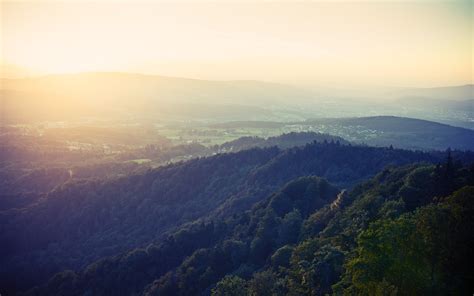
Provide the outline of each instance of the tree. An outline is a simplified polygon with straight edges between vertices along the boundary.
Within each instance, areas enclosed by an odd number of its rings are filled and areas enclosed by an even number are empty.
[[[247,285],[246,281],[241,278],[237,276],[226,276],[221,280],[219,281],[214,289],[212,289],[211,295],[216,296],[238,296],[247,295]]]
[[[269,270],[266,270],[261,272],[254,274],[253,278],[249,281],[248,290],[250,296],[267,296],[280,295],[284,295],[285,290],[284,283],[281,279],[278,278],[277,274]]]
[[[294,248],[288,245],[285,245],[277,250],[272,256],[271,259],[272,265],[275,267],[288,267],[290,263],[290,259],[293,252]]]
[[[295,209],[287,214],[285,216],[282,220],[278,230],[278,241],[279,245],[292,244],[296,243],[300,232],[301,226],[303,220],[299,210]]]
[[[356,256],[348,261],[346,265],[349,279],[353,286],[347,289],[358,294],[377,295],[378,291],[384,289],[393,292],[402,292],[408,295],[418,295],[430,285],[429,280],[429,276],[430,272],[421,255],[425,247],[422,240],[418,236],[414,219],[412,215],[405,215],[395,220],[384,220],[373,223],[366,231],[362,232],[357,241]]]
[[[373,295],[379,295],[379,292],[409,295],[465,295],[470,293],[474,287],[473,281],[474,277],[472,270],[473,260],[472,251],[474,244],[474,187],[467,186],[436,204],[432,204],[419,208],[414,213],[405,214],[394,220],[389,219],[379,220],[371,224],[368,229],[362,232],[357,240],[358,245],[353,256],[345,263],[346,271],[343,281],[333,287],[338,292],[344,291],[348,294]]]

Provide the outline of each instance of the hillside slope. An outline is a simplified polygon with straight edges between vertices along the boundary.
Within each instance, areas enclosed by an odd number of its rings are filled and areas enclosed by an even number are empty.
[[[286,150],[274,148],[245,150],[241,152],[218,155],[168,166],[140,174],[106,181],[96,180],[85,180],[68,182],[49,193],[34,198],[35,202],[24,208],[14,209],[0,212],[0,239],[3,243],[0,262],[2,286],[14,291],[42,281],[55,272],[66,269],[79,269],[104,256],[111,256],[135,247],[142,246],[162,238],[164,234],[181,225],[211,214],[224,217],[249,209],[254,204],[290,180],[303,176],[315,175],[327,178],[331,183],[346,188],[375,174],[388,165],[399,165],[417,162],[437,162],[444,158],[444,154],[432,154],[393,149],[341,145],[336,143],[315,143]]]
[[[331,120],[323,121],[329,123],[338,124],[346,128],[354,128],[354,134],[359,130],[373,131],[373,135],[367,137],[361,140],[370,145],[383,146],[393,145],[395,147],[402,147],[412,149],[443,149],[452,148],[464,150],[472,150],[474,147],[474,131],[471,130],[430,121],[411,118],[388,116],[375,116],[377,117],[354,118]]]
[[[250,130],[254,129],[271,130],[285,129],[286,130],[299,130],[319,132],[341,137],[353,143],[363,143],[373,146],[391,146],[406,149],[435,150],[445,150],[449,148],[463,150],[474,150],[474,130],[457,127],[432,121],[404,117],[388,116],[376,116],[368,117],[324,118],[307,120],[302,122],[272,122],[250,121],[236,121],[212,125],[212,127],[223,129],[235,129]]]
[[[234,152],[247,149],[258,147],[262,148],[276,146],[282,149],[285,149],[297,146],[302,146],[314,142],[324,143],[322,142],[338,142],[345,145],[351,144],[349,142],[340,137],[324,134],[312,132],[292,132],[277,136],[265,138],[248,136],[246,137],[242,137],[232,141],[226,142],[218,146],[218,150],[224,152]]]
[[[333,292],[359,294],[384,288],[390,290],[425,294],[434,289],[450,294],[462,294],[472,289],[469,253],[474,241],[470,227],[474,226],[472,217],[474,206],[474,168],[455,166],[448,162],[441,167],[415,165],[385,170],[369,181],[358,186],[348,192],[341,192],[322,179],[315,177],[303,177],[292,181],[254,206],[251,210],[223,219],[208,218],[184,226],[162,242],[96,262],[79,273],[68,271],[58,274],[45,285],[30,291],[30,295],[81,295],[85,293],[124,295],[208,295],[234,295],[237,290],[240,295],[267,295],[322,295]],[[401,282],[391,268],[398,268],[396,272],[413,273],[413,277]],[[370,273],[356,262],[374,265],[378,273]],[[414,257],[396,255],[397,248],[416,253]],[[377,250],[376,239],[396,247]],[[357,275],[365,272],[372,282],[367,283]],[[430,278],[429,269],[433,267],[437,279]],[[392,228],[399,224],[403,226],[397,232]],[[458,251],[451,256],[447,256],[453,249]],[[443,227],[445,223],[457,228]],[[449,237],[450,242],[443,241],[443,237]]]

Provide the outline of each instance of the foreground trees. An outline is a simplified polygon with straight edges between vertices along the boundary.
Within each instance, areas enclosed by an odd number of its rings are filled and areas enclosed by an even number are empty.
[[[429,294],[434,295],[468,295],[472,290],[472,252],[474,245],[474,234],[472,230],[474,226],[474,186],[463,188],[445,199],[441,203],[420,208],[414,213],[406,214],[395,220],[384,220],[375,222],[359,236],[355,256],[346,263],[347,272],[345,280],[349,283],[349,287],[343,290],[349,294],[365,294],[370,293],[377,296],[379,292],[389,293],[401,293],[411,295]]]
[[[373,178],[343,193],[324,179],[312,176],[294,179],[280,189],[254,205],[250,210],[226,216],[210,216],[182,226],[160,241],[147,247],[100,260],[80,272],[64,272],[57,275],[45,285],[30,291],[30,295],[81,295],[89,293],[100,295],[110,294],[117,295],[226,295],[238,291],[239,295],[399,295],[463,294],[473,289],[472,254],[473,244],[474,168],[452,165],[412,165],[385,169]],[[439,182],[449,185],[452,190],[446,194],[445,187],[436,187]]]

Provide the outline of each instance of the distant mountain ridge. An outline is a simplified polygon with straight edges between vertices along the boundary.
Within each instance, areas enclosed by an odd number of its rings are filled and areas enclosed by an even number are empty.
[[[465,101],[474,99],[474,84],[466,84],[468,85],[452,86],[441,87],[423,88],[407,88],[396,91],[389,93],[390,95],[401,98],[424,98],[429,101],[430,99],[434,100],[455,101]]]
[[[258,114],[263,112],[262,107],[273,105],[287,105],[310,101],[312,97],[309,92],[290,86],[276,83],[253,81],[213,81],[139,74],[105,72],[69,74],[17,79],[1,79],[2,99],[6,114],[10,120],[22,121],[36,119],[25,117],[23,113],[28,112],[30,107],[35,107],[41,120],[60,117],[62,111],[64,119],[70,117],[99,115],[118,116],[126,113],[148,117],[160,115],[172,118],[186,116],[202,117],[209,116],[225,116],[238,119],[245,115]],[[54,106],[53,112],[49,112],[45,105],[49,107]],[[29,112],[28,116],[35,116],[34,112]]]
[[[107,72],[91,72],[87,73],[67,74],[11,79],[4,78],[0,80],[0,97],[3,110],[4,121],[16,123],[50,120],[62,120],[74,118],[107,116],[114,119],[129,115],[147,119],[159,117],[169,119],[196,119],[211,118],[221,120],[280,120],[282,114],[291,119],[309,118],[311,112],[334,113],[333,102],[339,102],[341,111],[332,116],[355,115],[360,113],[360,108],[367,107],[352,101],[351,92],[335,100],[331,93],[322,94],[312,89],[277,83],[245,80],[227,81],[214,81],[129,73]],[[406,102],[406,106],[411,106],[409,99],[424,100],[428,111],[441,104],[457,110],[463,106],[468,107],[472,98],[473,85],[451,87],[400,89],[379,93],[377,98],[382,97],[382,101],[399,100]],[[400,114],[395,107],[392,114]]]

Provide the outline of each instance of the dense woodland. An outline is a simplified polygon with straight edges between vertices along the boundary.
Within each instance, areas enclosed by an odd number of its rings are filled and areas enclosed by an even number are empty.
[[[283,149],[299,146],[303,146],[314,141],[322,143],[325,142],[334,142],[346,145],[351,144],[343,138],[334,135],[311,132],[290,132],[292,133],[283,134],[278,136],[265,138],[248,136],[239,138],[235,140],[224,143],[213,148],[220,152],[233,152],[258,147],[262,148],[276,146]]]
[[[249,287],[254,277],[278,277],[279,281],[289,281],[291,272],[284,274],[270,262],[286,257],[293,258],[294,250],[309,239],[318,237],[326,227],[320,220],[337,222],[332,218],[341,216],[346,205],[363,201],[369,193],[388,182],[380,176],[364,185],[354,186],[383,170],[382,175],[392,176],[394,195],[387,204],[396,208],[390,210],[400,214],[426,204],[435,196],[445,197],[463,185],[470,184],[468,168],[461,168],[461,163],[472,163],[474,158],[471,152],[448,152],[457,160],[448,162],[456,174],[456,182],[426,196],[423,188],[431,190],[434,185],[444,184],[432,179],[431,170],[442,171],[444,166],[434,168],[433,164],[445,162],[446,152],[421,152],[396,149],[346,145],[336,142],[315,143],[283,150],[276,147],[257,148],[196,159],[118,178],[69,180],[49,192],[24,193],[3,198],[0,214],[2,253],[0,260],[1,287],[11,294],[43,284],[58,271],[71,270],[54,276],[47,286],[33,291],[46,294],[109,294],[172,293],[183,294],[210,293],[225,284],[237,282]],[[355,211],[362,217],[350,218],[337,230],[353,227],[357,233],[366,228],[371,218],[373,205],[367,205],[366,213]],[[345,255],[356,246],[356,233],[347,233],[350,244],[340,251]],[[327,291],[340,278],[342,267],[338,268],[322,291]],[[393,167],[415,163],[426,164],[400,169]],[[282,282],[282,291],[296,290]],[[406,193],[414,196],[412,200],[402,200]],[[425,180],[412,172],[425,172]],[[385,200],[379,200],[377,206],[385,207]],[[230,255],[235,248],[243,253]],[[196,278],[205,274],[207,278]]]
[[[207,218],[183,225],[160,242],[96,262],[79,272],[67,271],[57,274],[44,285],[29,291],[29,295],[229,295],[322,295],[327,294],[368,295],[434,295],[468,295],[473,289],[472,257],[474,216],[474,166],[467,167],[455,164],[450,156],[442,165],[412,165],[385,169],[373,178],[347,191],[341,191],[320,177],[304,177],[296,178],[243,213],[237,213],[225,219]]]
[[[114,129],[98,128],[66,128],[65,131],[47,131],[45,135],[38,136],[28,135],[21,135],[22,131],[18,129],[12,129],[4,134],[0,135],[0,195],[6,196],[2,199],[1,205],[6,204],[5,199],[20,202],[22,198],[15,198],[11,196],[20,193],[47,193],[57,186],[73,179],[77,180],[90,179],[107,179],[144,172],[149,169],[172,163],[199,157],[209,156],[225,152],[235,152],[256,147],[269,147],[276,146],[283,149],[307,144],[313,142],[338,142],[342,144],[349,144],[344,139],[330,135],[311,132],[303,133],[290,133],[268,138],[254,137],[244,137],[218,145],[207,146],[197,143],[182,144],[174,145],[167,139],[150,132],[138,132],[135,128],[119,132]],[[71,142],[80,145],[78,149],[70,149]],[[141,141],[130,141],[129,136],[134,140],[142,136]],[[68,132],[72,133],[66,136]]]

